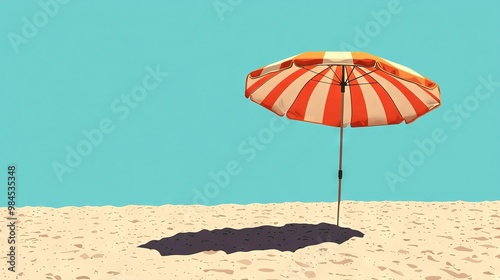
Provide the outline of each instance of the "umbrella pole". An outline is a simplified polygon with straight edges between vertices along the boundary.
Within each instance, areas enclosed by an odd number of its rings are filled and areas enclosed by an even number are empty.
[[[343,128],[341,125],[340,132],[340,149],[339,162],[338,181],[338,198],[337,217],[337,227],[339,224],[339,214],[340,210],[341,194],[342,173],[342,152],[343,132]]]
[[[342,66],[342,79],[340,84],[341,86],[341,101],[342,99],[341,106],[340,128],[340,144],[339,161],[338,182],[338,197],[337,218],[337,226],[339,226],[339,216],[340,210],[341,194],[342,172],[342,163],[343,133],[343,129],[344,107],[344,97],[345,87],[347,84],[345,80],[344,72],[345,70],[345,66]]]

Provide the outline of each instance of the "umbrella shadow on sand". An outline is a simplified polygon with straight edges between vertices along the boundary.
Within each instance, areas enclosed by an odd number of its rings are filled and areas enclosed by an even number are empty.
[[[202,230],[198,232],[193,232],[179,233],[173,236],[164,238],[160,240],[153,240],[137,247],[157,250],[162,256],[177,255],[188,255],[206,251],[223,251],[228,254],[236,252],[246,252],[256,250],[276,249],[282,251],[289,251],[294,252],[299,249],[309,246],[329,242],[341,244],[353,237],[364,237],[363,233],[359,231],[330,224],[325,223],[321,223],[316,225],[310,224],[287,224],[281,227],[267,226],[263,226],[252,228],[235,229],[229,228],[210,230]]]

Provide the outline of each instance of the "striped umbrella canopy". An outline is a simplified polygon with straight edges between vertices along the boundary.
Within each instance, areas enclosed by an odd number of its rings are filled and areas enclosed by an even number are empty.
[[[360,127],[399,124],[403,121],[408,124],[441,105],[439,85],[409,68],[383,58],[363,52],[306,52],[260,68],[248,74],[246,80],[245,97],[281,116],[286,115],[290,119],[332,126],[340,128],[340,147],[339,160],[337,226],[339,222],[339,217],[341,197],[343,128],[350,124],[353,127]]]

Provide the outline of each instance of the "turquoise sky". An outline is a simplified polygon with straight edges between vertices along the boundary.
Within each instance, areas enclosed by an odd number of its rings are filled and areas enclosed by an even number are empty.
[[[305,51],[363,50],[407,66],[438,82],[442,92],[442,106],[409,125],[347,129],[344,133],[344,166],[343,199],[369,201],[392,200],[443,201],[453,200],[478,201],[500,199],[500,68],[499,1],[445,1],[257,1],[235,0],[203,1],[73,1],[42,0],[38,2],[1,1],[0,51],[0,178],[2,205],[6,204],[7,167],[13,163],[17,169],[17,202],[19,206],[44,206],[201,204],[336,201],[339,136],[337,128],[280,119],[271,112],[244,98],[245,77],[251,71],[262,66]]]

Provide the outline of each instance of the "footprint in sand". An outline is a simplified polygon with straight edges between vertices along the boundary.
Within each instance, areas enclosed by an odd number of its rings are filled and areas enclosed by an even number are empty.
[[[359,258],[357,256],[347,253],[340,253],[340,255],[350,257]]]
[[[449,236],[444,236],[438,235],[437,237],[447,238],[448,239],[453,240],[453,237]]]
[[[315,278],[316,276],[316,274],[312,271],[306,271],[305,274],[306,277],[309,278]]]
[[[87,254],[83,253],[84,254],[80,255],[81,258],[86,259],[90,258]]]
[[[405,275],[401,272],[396,270],[390,269],[389,268],[390,271],[397,274],[401,276],[403,276]]]
[[[469,257],[461,259],[463,260],[474,263],[479,263],[483,261],[479,260],[475,260]]]
[[[332,260],[330,260],[332,263],[341,265],[346,264],[353,262],[353,260],[349,259],[344,259],[344,260],[336,262]]]
[[[465,251],[470,252],[474,250],[461,246],[453,248],[458,251]]]
[[[484,241],[488,240],[488,238],[484,237],[472,237],[468,239],[476,239],[474,240]]]
[[[428,255],[427,258],[427,259],[435,262],[440,262],[436,260],[432,257],[433,256]]]
[[[253,263],[251,261],[246,259],[241,259],[243,260],[239,260],[238,262],[243,264],[246,265],[250,265]]]
[[[302,267],[307,267],[305,268],[310,267],[308,265],[300,262],[295,261],[296,264]]]
[[[456,278],[466,278],[470,277],[470,276],[464,273],[460,273],[460,274],[454,272],[450,270],[444,269],[440,269],[446,272],[452,276]]]
[[[235,272],[233,270],[223,269],[205,269],[204,272],[214,271],[215,272],[219,272],[231,275]]]

